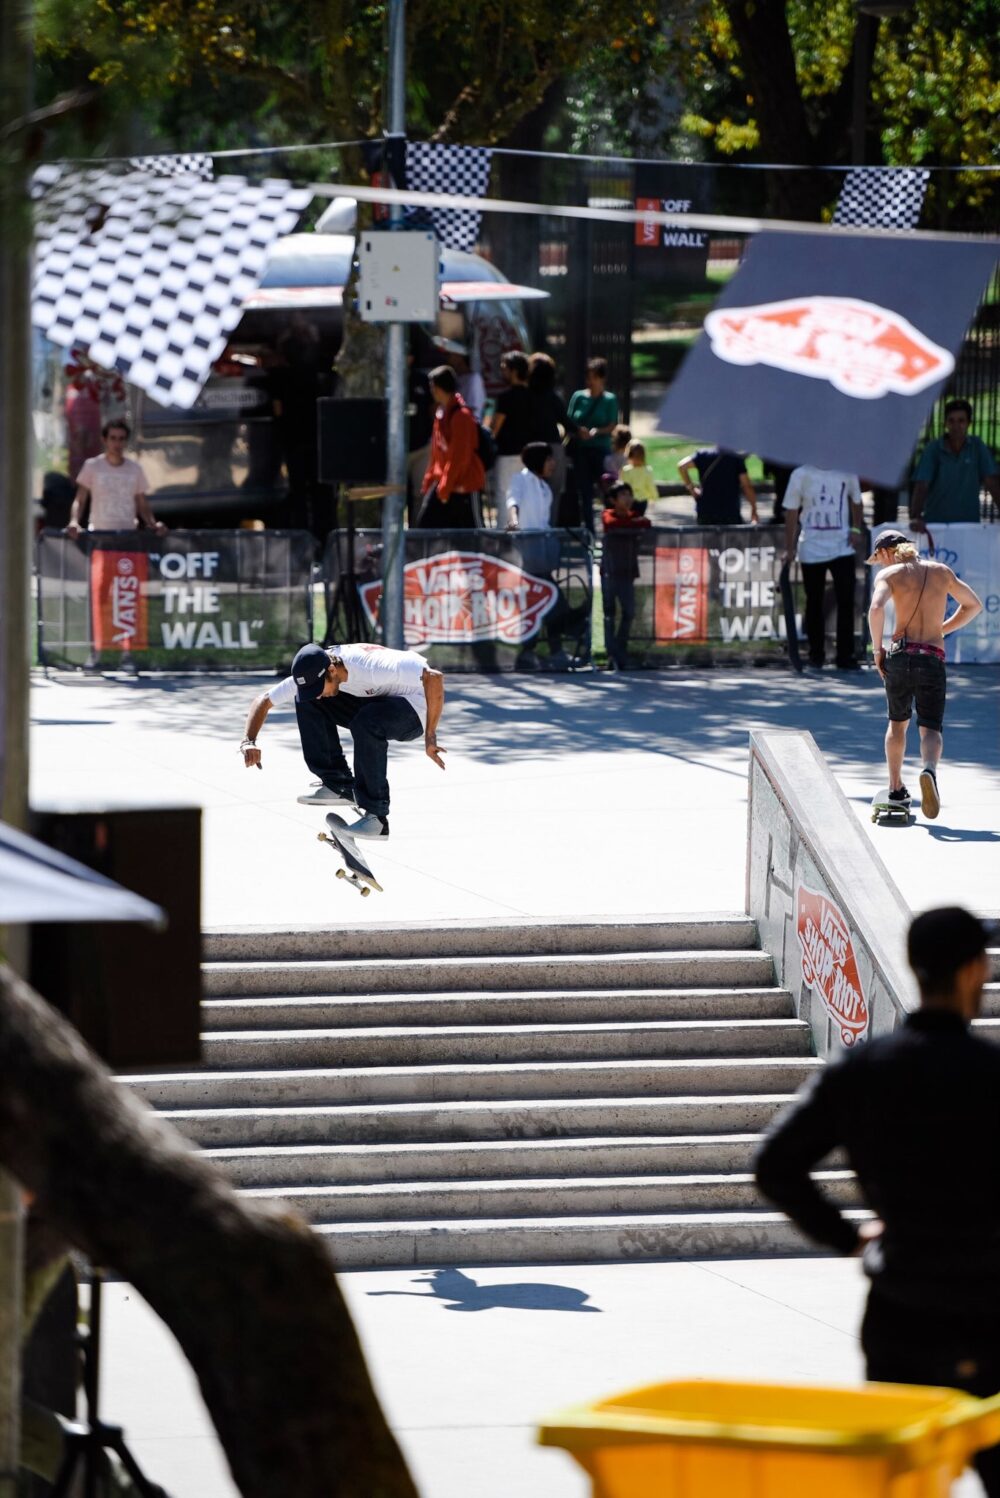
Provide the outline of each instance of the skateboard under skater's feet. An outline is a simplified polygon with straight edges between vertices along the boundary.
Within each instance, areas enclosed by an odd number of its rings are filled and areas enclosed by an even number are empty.
[[[328,844],[343,859],[345,866],[336,870],[336,877],[354,885],[363,897],[369,896],[372,890],[384,892],[368,865],[358,850],[356,842],[350,837],[348,824],[335,813],[330,812],[325,818],[329,831],[317,834],[319,840]]]
[[[871,802],[871,822],[877,824],[886,824],[897,823],[903,825],[909,824],[914,818],[911,811],[911,800],[889,800],[889,790],[886,789],[876,795]]]

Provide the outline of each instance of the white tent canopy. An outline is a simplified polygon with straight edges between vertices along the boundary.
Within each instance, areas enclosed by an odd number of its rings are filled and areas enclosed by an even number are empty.
[[[138,922],[159,927],[165,925],[165,915],[160,907],[129,891],[91,869],[5,824],[0,822],[0,924],[15,925],[42,922]]]

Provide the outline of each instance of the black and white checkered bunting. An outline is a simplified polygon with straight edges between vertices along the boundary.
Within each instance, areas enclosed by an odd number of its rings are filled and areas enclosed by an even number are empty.
[[[492,152],[487,149],[423,143],[406,143],[406,185],[414,191],[447,193],[480,197],[485,195],[489,181]],[[481,215],[478,211],[458,209],[416,209],[407,214],[413,226],[420,224],[431,227],[442,244],[454,249],[473,251],[478,239]]]
[[[833,217],[833,224],[847,226],[893,228],[903,230],[917,228],[930,175],[929,170],[913,168],[884,169],[856,168],[847,172]]]
[[[45,166],[36,173],[36,263],[32,299],[33,325],[60,347],[81,346],[97,364],[116,371],[163,405],[187,409],[195,403],[215,362],[240,319],[244,300],[258,288],[271,244],[294,229],[313,193],[277,179],[253,185],[234,175],[207,182],[195,172],[161,174]]]
[[[172,155],[139,157],[131,158],[129,164],[131,170],[149,173],[156,176],[191,176],[203,180],[211,180],[214,175],[213,157],[203,153],[187,153]]]

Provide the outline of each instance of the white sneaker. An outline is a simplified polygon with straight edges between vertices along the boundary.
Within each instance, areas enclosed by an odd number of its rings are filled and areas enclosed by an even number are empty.
[[[387,838],[389,834],[389,828],[388,819],[369,812],[361,816],[360,820],[344,829],[346,835],[354,839],[366,839]]]
[[[357,810],[357,806],[352,792],[338,792],[319,784],[314,790],[297,797],[297,802],[304,805],[345,806]]]

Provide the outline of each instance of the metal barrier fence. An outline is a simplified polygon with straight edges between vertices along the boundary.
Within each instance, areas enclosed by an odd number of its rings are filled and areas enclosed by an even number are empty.
[[[674,664],[779,663],[788,649],[779,583],[784,534],[782,526],[694,527],[653,528],[605,535],[596,552],[585,532],[410,531],[406,533],[404,624],[407,642],[443,669],[503,671],[536,664],[542,668],[566,655],[585,661],[602,642],[603,608],[601,574],[631,579],[634,612],[629,641],[635,660],[650,668]],[[382,532],[360,530],[353,537],[341,530],[328,536],[325,561],[328,642],[376,638],[381,590]],[[857,648],[862,651],[867,576],[859,564],[856,603]],[[804,608],[801,581],[792,579],[798,621]]]
[[[407,643],[442,669],[487,671],[563,667],[601,650],[606,629],[604,602],[617,614],[622,596],[634,607],[628,643],[637,665],[780,664],[787,652],[785,616],[779,582],[784,541],[783,526],[660,527],[604,535],[597,548],[585,531],[405,531],[404,622]],[[312,634],[312,536],[305,532],[174,532],[161,539],[144,532],[85,535],[74,541],[61,532],[45,531],[38,541],[38,647],[43,665],[111,667],[128,651],[137,665],[152,669],[280,669]],[[327,643],[377,639],[382,585],[382,532],[330,532],[323,562]],[[973,627],[949,641],[949,658],[973,664],[1000,658],[1000,532],[992,525],[935,526],[936,555],[975,587],[985,608]],[[855,648],[863,653],[871,573],[859,556],[855,584]],[[797,566],[791,582],[799,632],[805,602]],[[827,589],[826,631],[834,633],[833,589]],[[603,597],[602,578],[616,584]]]
[[[312,567],[315,539],[305,531],[174,531],[161,538],[149,532],[86,533],[73,540],[62,531],[46,530],[39,536],[36,550],[38,585],[38,659],[43,665],[112,667],[127,653],[137,665],[149,669],[280,668],[312,634]]]

